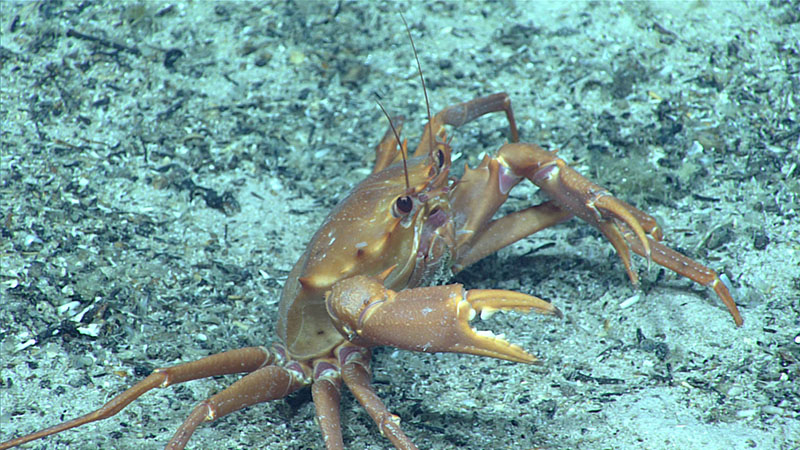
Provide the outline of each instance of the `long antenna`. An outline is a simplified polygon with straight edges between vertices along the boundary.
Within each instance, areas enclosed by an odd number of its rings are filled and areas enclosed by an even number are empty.
[[[406,192],[410,192],[410,186],[408,173],[407,166],[407,159],[405,146],[403,144],[400,139],[399,133],[397,131],[389,115],[379,99],[376,99],[377,103],[388,120],[391,128],[399,145],[403,163],[405,179],[406,187]]]
[[[412,48],[418,68],[418,72],[420,77],[424,95],[427,113],[430,143],[431,147],[434,143],[432,129],[432,120],[429,100],[419,58],[410,30],[410,28],[402,13],[400,13],[401,18],[405,26]]]

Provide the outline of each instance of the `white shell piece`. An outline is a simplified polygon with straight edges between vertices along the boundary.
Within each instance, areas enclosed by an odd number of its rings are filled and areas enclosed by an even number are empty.
[[[620,308],[624,309],[629,307],[636,303],[640,300],[640,294],[638,293],[634,295],[625,300],[619,304]]]
[[[99,336],[102,326],[98,323],[92,323],[85,326],[77,328],[78,332],[84,335],[95,337]]]

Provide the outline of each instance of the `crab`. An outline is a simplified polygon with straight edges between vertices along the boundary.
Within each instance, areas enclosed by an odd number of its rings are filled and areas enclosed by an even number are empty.
[[[652,216],[615,197],[574,170],[554,152],[520,141],[509,96],[503,92],[447,107],[429,119],[416,150],[408,157],[407,141],[401,141],[402,118],[396,118],[376,149],[376,162],[372,173],[332,210],[289,275],[281,296],[277,326],[278,341],[270,347],[250,347],[224,352],[195,361],[159,369],[94,412],[47,429],[0,444],[1,450],[112,416],[150,389],[223,374],[246,373],[244,377],[196,406],[176,432],[166,448],[183,449],[199,425],[251,405],[282,398],[309,385],[327,450],[344,449],[338,406],[343,382],[397,449],[416,449],[411,439],[402,432],[399,417],[391,413],[371,387],[371,347],[388,346],[419,352],[454,352],[528,363],[537,362],[533,355],[490,331],[477,331],[469,325],[472,318],[510,310],[561,316],[560,310],[547,301],[531,295],[505,290],[465,290],[461,284],[437,284],[503,247],[576,216],[599,230],[616,250],[633,285],[639,280],[631,265],[631,251],[715,291],[739,326],[743,321],[732,296],[716,272],[662,244],[663,233]],[[511,140],[456,181],[450,177],[452,151],[444,126],[457,127],[493,112],[506,113]],[[549,200],[498,218],[493,218],[513,187],[527,178],[549,196]]]

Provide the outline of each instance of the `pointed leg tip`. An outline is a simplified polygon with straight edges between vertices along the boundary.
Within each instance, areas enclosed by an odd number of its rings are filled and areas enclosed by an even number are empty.
[[[651,250],[648,238],[638,222],[636,222],[636,227],[634,230],[644,250],[645,256],[649,263],[651,259]]]
[[[739,310],[732,298],[727,299],[723,298],[723,300],[737,327],[741,327],[744,322]]]
[[[733,298],[725,282],[722,281],[717,275],[711,284],[711,287],[720,299],[725,305],[732,317],[737,327],[741,327],[743,324],[743,319]]]
[[[625,269],[626,267],[626,272],[629,277],[629,278],[634,289],[638,289],[639,285],[639,279],[638,275],[633,269],[630,265],[630,263],[627,263]]]

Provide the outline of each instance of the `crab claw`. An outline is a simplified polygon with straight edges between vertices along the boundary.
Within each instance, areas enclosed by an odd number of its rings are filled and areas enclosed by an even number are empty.
[[[511,143],[500,148],[498,159],[515,176],[527,178],[550,195],[560,207],[596,227],[609,240],[616,250],[632,283],[638,285],[638,277],[631,267],[630,253],[627,241],[634,240],[644,257],[651,262],[651,247],[648,235],[655,241],[660,241],[663,236],[654,218],[623,201],[614,197],[604,188],[591,182],[569,166],[565,161],[557,157],[555,151],[547,151],[535,145],[529,144]],[[625,238],[626,233],[631,235],[631,240]]]
[[[525,363],[534,363],[537,359],[518,346],[489,331],[478,331],[470,326],[469,321],[479,315],[484,319],[496,312],[512,310],[524,312],[535,311],[541,314],[562,316],[561,312],[550,303],[536,297],[516,292],[500,290],[466,290],[459,284],[409,289],[398,292],[385,288],[377,279],[364,276],[356,276],[336,283],[326,295],[326,307],[337,329],[354,344],[366,347],[385,345],[414,351],[429,352],[454,352],[485,356]]]

